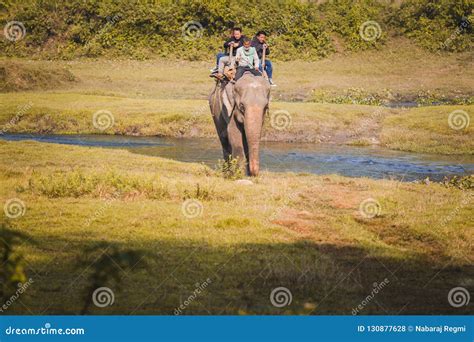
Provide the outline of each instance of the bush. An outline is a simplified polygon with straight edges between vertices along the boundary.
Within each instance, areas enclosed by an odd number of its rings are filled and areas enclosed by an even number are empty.
[[[216,168],[217,174],[218,174],[225,179],[233,180],[242,179],[244,176],[244,172],[241,163],[238,158],[229,157],[229,159],[225,160],[219,160]]]
[[[80,170],[76,170],[71,172],[58,172],[48,175],[42,175],[34,173],[30,179],[27,190],[33,193],[47,196],[51,198],[74,197],[88,196],[109,198],[112,197],[130,197],[141,196],[152,199],[165,199],[172,198],[166,186],[154,179],[144,179],[131,175],[119,174],[115,172],[101,173],[87,173]]]
[[[412,38],[420,45],[430,50],[462,51],[466,51],[472,48],[473,38],[472,33],[472,23],[474,19],[474,3],[469,0],[438,0],[434,1],[414,0],[409,0],[402,3],[400,10],[395,13],[391,18],[393,25],[399,28],[400,33]]]
[[[386,33],[383,27],[383,18],[382,13],[385,7],[382,3],[374,0],[336,0],[329,1],[322,5],[321,9],[324,14],[331,31],[338,33],[345,41],[347,50],[361,50],[376,47],[385,42],[386,38]]]
[[[385,42],[389,31],[396,29],[401,33],[416,40],[419,44],[430,49],[444,49],[452,51],[466,51],[472,44],[472,26],[467,27],[456,33],[463,19],[472,21],[473,2],[468,0],[439,0],[435,1],[407,0],[398,8],[391,6],[388,1],[364,0],[332,0],[319,5],[311,1],[289,0],[280,1],[266,0],[249,0],[244,7],[238,2],[227,0],[192,0],[182,1],[156,0],[152,1],[106,0],[67,0],[58,6],[56,0],[20,1],[0,0],[0,22],[5,23],[15,20],[25,24],[26,34],[23,39],[13,42],[4,39],[0,39],[0,51],[7,56],[33,56],[69,59],[82,56],[90,57],[105,56],[111,57],[124,56],[136,59],[155,57],[171,57],[190,60],[210,59],[221,49],[223,40],[228,36],[230,27],[240,25],[249,36],[262,29],[269,33],[269,42],[273,47],[271,57],[282,60],[297,59],[318,59],[326,56],[334,51],[331,36],[340,36],[349,50],[376,48]],[[368,27],[365,34],[361,35],[361,27]]]
[[[474,175],[471,175],[467,176],[454,176],[451,178],[445,177],[442,183],[445,186],[449,188],[453,187],[456,188],[463,190],[474,190]]]

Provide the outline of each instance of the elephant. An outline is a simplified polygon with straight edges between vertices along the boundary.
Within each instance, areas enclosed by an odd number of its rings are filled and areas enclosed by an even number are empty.
[[[209,103],[212,116],[222,147],[224,160],[229,160],[229,157],[236,158],[242,163],[242,167],[245,167],[248,175],[253,176],[258,176],[260,166],[259,157],[259,147],[263,123],[265,114],[268,110],[270,97],[270,86],[268,81],[262,76],[255,76],[246,72],[234,85],[232,82],[216,82],[216,85],[209,97]]]

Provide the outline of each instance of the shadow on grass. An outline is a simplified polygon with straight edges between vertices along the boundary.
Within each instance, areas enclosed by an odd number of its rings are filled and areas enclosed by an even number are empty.
[[[120,278],[120,288],[116,288],[104,278],[105,284],[94,284],[109,287],[114,291],[114,304],[102,308],[92,305],[88,309],[90,314],[159,314],[172,315],[178,312],[185,315],[204,314],[332,314],[351,315],[354,308],[360,306],[357,314],[473,314],[473,304],[454,309],[448,302],[448,291],[454,287],[463,286],[472,292],[473,267],[469,265],[436,264],[432,262],[412,259],[407,260],[371,255],[361,248],[304,242],[284,244],[252,244],[213,246],[202,243],[179,241],[135,241],[130,243],[109,245],[114,249],[121,248],[147,250],[145,256],[128,270],[116,265],[116,277]],[[38,257],[29,263],[28,272],[35,282],[24,296],[8,310],[8,314],[79,314],[84,306],[84,295],[91,290],[90,277],[98,259],[94,257],[89,265],[85,264],[79,269],[74,269],[79,257],[93,246],[103,244],[99,241],[85,240],[73,242],[65,240],[48,242],[57,246],[67,246],[67,251],[53,251],[47,246],[37,249],[37,253],[49,253],[52,258],[47,262],[40,262]],[[285,287],[291,292],[292,302],[280,308],[273,306],[269,295],[276,287]],[[146,268],[140,267],[140,263],[146,263]],[[375,287],[380,289],[374,294]]]

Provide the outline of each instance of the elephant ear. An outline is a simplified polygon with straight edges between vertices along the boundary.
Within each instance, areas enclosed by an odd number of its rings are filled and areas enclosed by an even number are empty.
[[[232,114],[235,104],[234,96],[233,91],[233,84],[229,82],[225,87],[223,92],[222,93],[223,105],[224,105],[222,109],[224,119],[225,119],[227,123],[229,123],[232,116]]]

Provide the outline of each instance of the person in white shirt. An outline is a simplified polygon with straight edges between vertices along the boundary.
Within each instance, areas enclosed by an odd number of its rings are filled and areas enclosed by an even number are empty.
[[[241,77],[242,77],[245,72],[249,72],[256,76],[263,76],[259,70],[260,61],[257,52],[255,48],[251,46],[251,42],[249,38],[244,38],[243,46],[237,49],[236,58],[238,65],[235,76],[234,80],[237,81]]]

